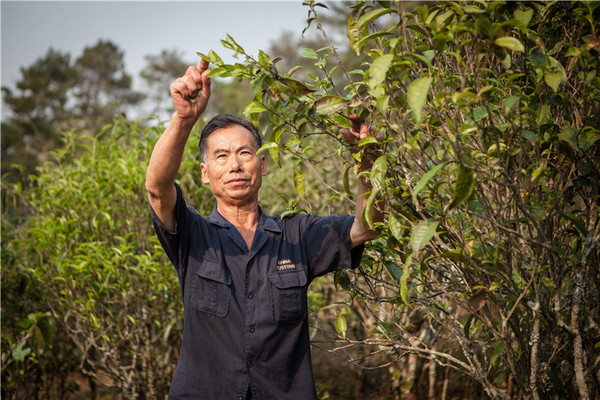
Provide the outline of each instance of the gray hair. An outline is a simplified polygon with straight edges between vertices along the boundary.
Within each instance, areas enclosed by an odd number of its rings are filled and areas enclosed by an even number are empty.
[[[202,161],[205,162],[205,156],[208,137],[215,131],[221,129],[229,127],[233,125],[239,125],[251,132],[255,140],[256,145],[258,150],[262,145],[262,139],[257,129],[253,124],[246,120],[237,116],[230,114],[219,114],[211,119],[208,123],[202,130],[198,147],[200,155]]]

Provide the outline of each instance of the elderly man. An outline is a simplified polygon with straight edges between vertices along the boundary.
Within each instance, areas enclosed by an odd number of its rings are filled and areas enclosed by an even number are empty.
[[[282,219],[266,215],[259,206],[258,192],[267,170],[264,156],[256,154],[261,145],[261,138],[253,124],[233,116],[216,116],[202,131],[200,143],[202,182],[209,185],[216,200],[214,211],[206,218],[185,203],[181,188],[174,182],[182,160],[185,145],[192,128],[206,108],[211,93],[208,63],[202,60],[198,66],[189,67],[184,76],[176,80],[170,88],[175,111],[167,128],[156,144],[147,170],[146,185],[154,227],[164,249],[174,266],[180,283],[184,307],[184,328],[181,352],[168,399],[317,399],[311,364],[307,304],[307,287],[314,278],[339,268],[353,268],[359,264],[364,242],[375,237],[376,233],[364,227],[361,217],[365,201],[361,195],[369,189],[368,184],[360,178],[356,215],[321,217],[300,214]],[[372,133],[366,126],[358,126],[354,120],[354,129],[342,133],[353,142]],[[366,160],[360,168],[369,168],[372,161]]]

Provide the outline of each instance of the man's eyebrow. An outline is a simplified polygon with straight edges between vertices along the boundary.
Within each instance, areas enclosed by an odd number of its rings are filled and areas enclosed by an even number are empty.
[[[234,151],[236,152],[241,150],[252,149],[252,146],[245,144],[233,150]],[[224,153],[228,153],[231,151],[228,149],[224,149],[216,148],[212,153],[213,154]]]

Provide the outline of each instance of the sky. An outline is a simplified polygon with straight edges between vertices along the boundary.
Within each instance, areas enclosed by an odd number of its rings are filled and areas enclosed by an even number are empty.
[[[302,6],[302,0],[252,1],[101,1],[12,1],[0,0],[1,26],[1,86],[13,87],[20,78],[19,68],[29,66],[38,58],[44,56],[50,47],[71,54],[71,60],[76,59],[86,47],[95,45],[100,39],[113,41],[124,53],[126,69],[139,85],[139,72],[145,64],[144,55],[158,55],[163,49],[178,50],[186,62],[195,63],[200,59],[195,52],[207,53],[212,49],[227,62],[232,62],[231,51],[223,47],[220,42],[229,33],[249,54],[257,55],[258,49],[265,50],[286,31],[302,35],[309,8]]]

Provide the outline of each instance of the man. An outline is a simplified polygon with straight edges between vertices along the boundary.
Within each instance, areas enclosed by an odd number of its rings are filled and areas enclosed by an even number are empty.
[[[216,116],[203,130],[200,142],[202,181],[210,186],[216,200],[216,207],[210,216],[204,218],[186,205],[180,188],[174,182],[182,160],[185,145],[193,126],[205,109],[210,96],[209,64],[204,60],[197,66],[189,67],[184,76],[176,80],[170,88],[175,111],[167,128],[156,144],[147,170],[146,185],[155,230],[178,275],[184,303],[184,328],[182,348],[169,395],[169,399],[316,399],[311,363],[307,306],[307,287],[314,278],[338,268],[353,268],[359,264],[364,242],[378,235],[361,224],[365,200],[361,195],[369,189],[367,183],[360,179],[356,215],[324,218],[300,214],[282,219],[265,215],[258,204],[258,192],[267,170],[264,156],[256,154],[262,140],[254,125],[232,116]],[[372,133],[365,125],[359,127],[353,120],[354,129],[342,133],[353,142]],[[369,168],[373,157],[366,157],[361,168]]]

